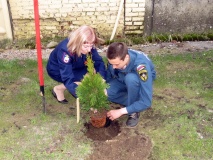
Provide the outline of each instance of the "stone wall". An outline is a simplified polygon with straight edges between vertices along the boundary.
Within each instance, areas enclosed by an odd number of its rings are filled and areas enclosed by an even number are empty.
[[[177,34],[198,33],[207,32],[213,29],[213,1],[211,0],[147,0],[145,10],[146,8],[145,16],[144,27],[144,35],[150,35],[154,33],[161,34],[168,34],[166,33],[173,34]]]
[[[96,29],[100,36],[105,38],[111,36],[119,9],[120,0],[38,0],[39,5],[40,25],[41,37],[52,37],[59,36],[66,37],[70,31],[84,24],[90,25]],[[28,38],[35,36],[34,11],[34,7],[33,0],[8,0],[9,4],[9,8],[11,13],[12,27],[15,39]],[[116,32],[116,36],[122,36],[126,34],[132,33],[141,34],[143,33],[143,26],[145,7],[145,0],[124,0],[124,4],[122,10],[118,23],[118,26]]]

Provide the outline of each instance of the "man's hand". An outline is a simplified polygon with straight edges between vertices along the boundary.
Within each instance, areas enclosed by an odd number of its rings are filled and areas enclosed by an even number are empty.
[[[118,118],[124,114],[127,114],[127,112],[126,108],[120,108],[122,109],[115,110],[111,110],[107,113],[107,117],[111,120],[114,120]]]

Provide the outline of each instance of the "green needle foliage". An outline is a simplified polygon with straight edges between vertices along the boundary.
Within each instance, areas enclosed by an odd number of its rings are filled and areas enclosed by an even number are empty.
[[[88,72],[84,77],[81,84],[77,87],[77,91],[76,92],[78,97],[80,101],[81,107],[87,111],[91,108],[99,110],[103,109],[108,107],[108,101],[107,97],[104,92],[104,89],[108,88],[109,86],[103,79],[101,75],[99,73],[95,73],[94,64],[93,60],[92,62],[92,58],[89,54],[87,57],[87,70]]]

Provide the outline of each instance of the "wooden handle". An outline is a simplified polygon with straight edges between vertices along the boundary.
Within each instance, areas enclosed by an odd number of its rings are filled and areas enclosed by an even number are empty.
[[[79,98],[76,99],[77,113],[77,123],[79,123],[80,117],[80,107]]]

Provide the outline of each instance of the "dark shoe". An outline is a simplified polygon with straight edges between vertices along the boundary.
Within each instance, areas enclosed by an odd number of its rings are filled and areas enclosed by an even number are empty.
[[[128,120],[127,118],[126,125],[129,127],[134,127],[138,124],[139,120],[140,113],[134,113],[130,115],[129,114]]]
[[[52,90],[52,95],[56,98],[59,103],[66,104],[69,102],[65,99],[61,101],[60,102],[57,98],[56,92],[55,94],[54,90]]]

